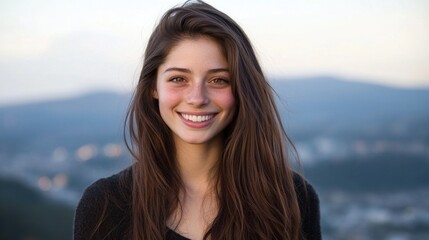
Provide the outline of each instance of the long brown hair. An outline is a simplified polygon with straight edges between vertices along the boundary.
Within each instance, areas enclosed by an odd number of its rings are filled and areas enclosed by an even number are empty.
[[[216,190],[219,212],[205,234],[205,239],[300,239],[301,218],[293,181],[293,172],[288,162],[288,150],[292,145],[284,130],[273,96],[273,92],[264,75],[248,38],[241,28],[230,17],[202,1],[192,1],[171,9],[165,13],[150,37],[145,53],[142,71],[127,116],[130,135],[129,147],[135,161],[132,167],[132,215],[130,231],[133,239],[164,239],[167,232],[166,220],[180,204],[179,193],[183,186],[175,156],[175,149],[170,130],[160,116],[157,100],[152,97],[156,85],[157,71],[174,45],[183,39],[205,36],[215,40],[222,46],[229,68],[233,94],[237,103],[237,110],[234,120],[224,131],[224,150],[216,168]]]

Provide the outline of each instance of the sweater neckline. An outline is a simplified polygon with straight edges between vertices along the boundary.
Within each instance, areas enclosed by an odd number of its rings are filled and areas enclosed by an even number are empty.
[[[178,240],[192,240],[188,238],[181,235],[173,230],[169,228],[168,227],[167,234],[168,235],[169,235],[174,238],[171,239]]]

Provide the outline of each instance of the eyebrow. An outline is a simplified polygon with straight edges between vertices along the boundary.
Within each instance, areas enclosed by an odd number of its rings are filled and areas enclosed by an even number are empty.
[[[189,73],[193,72],[189,69],[185,68],[174,67],[170,67],[172,68],[167,68],[164,72],[164,73],[166,72],[173,71],[177,71],[187,73]],[[224,72],[228,72],[230,71],[226,68],[213,68],[215,69],[211,69],[207,71],[207,72],[211,74],[213,73]]]

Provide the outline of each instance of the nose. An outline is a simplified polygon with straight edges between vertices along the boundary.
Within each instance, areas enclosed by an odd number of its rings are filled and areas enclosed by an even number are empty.
[[[207,91],[206,87],[204,83],[195,83],[190,86],[190,90],[187,97],[187,103],[196,107],[199,107],[205,105],[209,103],[209,100]]]

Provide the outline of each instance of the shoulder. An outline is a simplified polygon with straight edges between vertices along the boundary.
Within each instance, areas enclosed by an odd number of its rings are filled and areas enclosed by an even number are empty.
[[[88,187],[85,190],[82,197],[81,202],[84,200],[93,198],[94,197],[98,197],[99,195],[119,193],[115,190],[118,190],[129,183],[131,183],[131,168],[128,168],[118,173],[106,178],[102,178],[93,183]],[[121,189],[124,190],[126,189]]]
[[[295,189],[299,202],[300,205],[306,205],[319,204],[319,201],[318,196],[315,190],[311,184],[302,176],[296,173],[294,173],[294,178],[293,176],[294,181],[294,185]]]
[[[80,207],[84,207],[89,206],[94,207],[98,205],[102,202],[101,200],[111,199],[126,200],[129,196],[131,190],[126,187],[131,185],[131,172],[130,168],[128,168],[116,174],[109,177],[100,179],[93,183],[88,187],[86,188],[78,205],[78,211]]]
[[[294,172],[294,180],[295,190],[297,195],[299,207],[301,212],[302,222],[302,228],[304,235],[307,239],[321,239],[320,214],[319,198],[315,190],[311,184],[305,180],[305,178],[298,174]]]
[[[129,168],[107,178],[103,178],[98,180],[85,189],[76,209],[75,213],[74,228],[74,239],[88,239],[92,236],[100,234],[103,232],[102,228],[107,228],[115,222],[121,222],[128,221],[129,217],[129,211],[131,203],[131,193],[130,188],[126,187],[131,185],[131,172]]]

